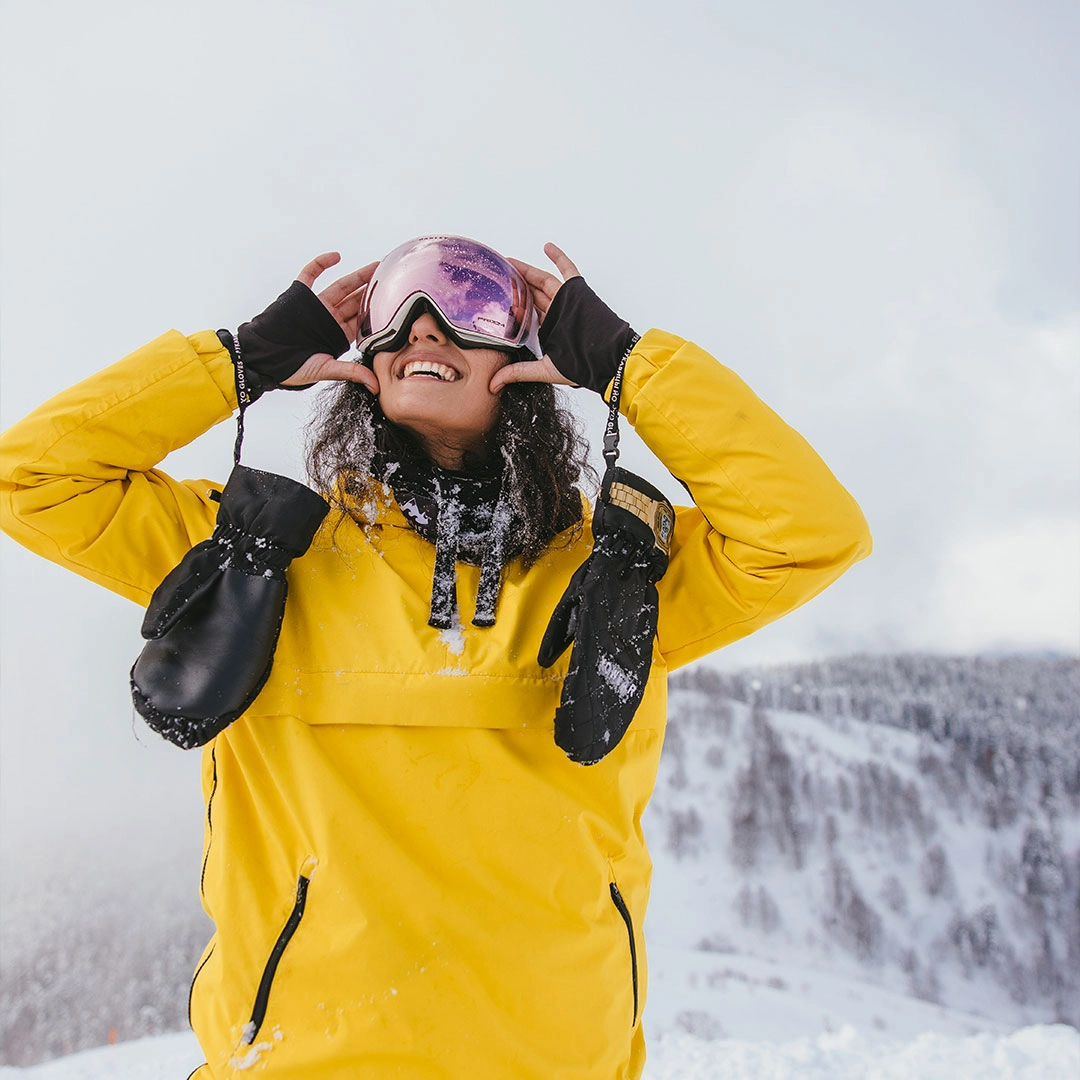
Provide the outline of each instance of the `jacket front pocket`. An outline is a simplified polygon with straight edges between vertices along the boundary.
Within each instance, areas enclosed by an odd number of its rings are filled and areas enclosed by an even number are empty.
[[[265,1019],[271,991],[278,966],[303,917],[311,876],[310,872],[306,875],[302,872],[298,879],[294,906],[276,941],[265,966],[256,994],[251,1017],[244,1028],[240,1045],[252,1045]]]
[[[638,970],[636,942],[633,921],[627,905],[616,883],[612,881],[609,886],[612,902],[625,923],[628,935],[633,994],[633,1015],[631,1027],[636,1026],[639,1004]]]

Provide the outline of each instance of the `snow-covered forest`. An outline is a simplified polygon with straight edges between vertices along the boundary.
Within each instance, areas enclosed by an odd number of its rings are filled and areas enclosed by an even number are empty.
[[[674,677],[667,742],[649,824],[656,856],[652,937],[659,943],[709,952],[747,954],[853,975],[911,996],[1013,1025],[1057,1020],[1080,1025],[1080,671],[1076,660],[1021,658],[972,659],[905,656],[849,659],[725,675],[702,667]],[[711,1021],[682,1019],[687,1031]]]
[[[656,862],[653,899],[646,931],[650,943],[649,1034],[658,1049],[685,1035],[703,1041],[820,1037],[852,1025],[861,1039],[908,1040],[927,1030],[959,1036],[1058,1022],[1080,1026],[1080,665],[1070,658],[864,657],[727,674],[701,665],[672,677],[668,736],[657,789],[645,823]],[[25,1065],[88,1047],[186,1027],[187,986],[209,931],[188,866],[141,867],[132,880],[80,870],[20,893],[19,882],[4,878],[0,1042],[3,1064]]]

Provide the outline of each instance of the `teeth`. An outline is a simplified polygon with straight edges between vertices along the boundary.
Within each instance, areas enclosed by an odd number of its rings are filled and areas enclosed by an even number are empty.
[[[452,382],[458,380],[458,374],[449,366],[428,360],[415,360],[407,363],[403,371],[403,377],[407,378],[414,375],[438,378],[441,381]]]

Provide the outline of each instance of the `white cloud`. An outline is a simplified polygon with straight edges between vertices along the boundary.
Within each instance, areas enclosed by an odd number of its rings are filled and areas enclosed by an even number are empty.
[[[935,586],[938,600],[930,625],[932,645],[950,651],[966,651],[994,646],[1005,648],[1042,646],[1072,653],[1080,653],[1080,513],[1074,512],[1069,516],[1031,518],[994,533],[974,532],[954,538],[946,551]]]

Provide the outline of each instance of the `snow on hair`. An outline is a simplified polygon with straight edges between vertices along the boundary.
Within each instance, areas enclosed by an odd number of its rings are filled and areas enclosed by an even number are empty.
[[[522,382],[507,385],[502,392],[499,418],[490,436],[487,456],[465,463],[465,469],[487,465],[498,456],[503,458],[509,498],[525,529],[521,559],[530,566],[576,516],[579,524],[565,538],[572,539],[580,528],[580,484],[594,492],[599,481],[588,460],[588,446],[576,417],[561,401],[553,385]],[[390,461],[428,461],[426,453],[410,432],[386,419],[376,398],[360,384],[343,382],[322,392],[307,428],[306,463],[310,482],[327,497],[340,519],[351,518],[370,536],[382,505],[391,496],[384,483],[373,475],[372,466],[377,454]]]

